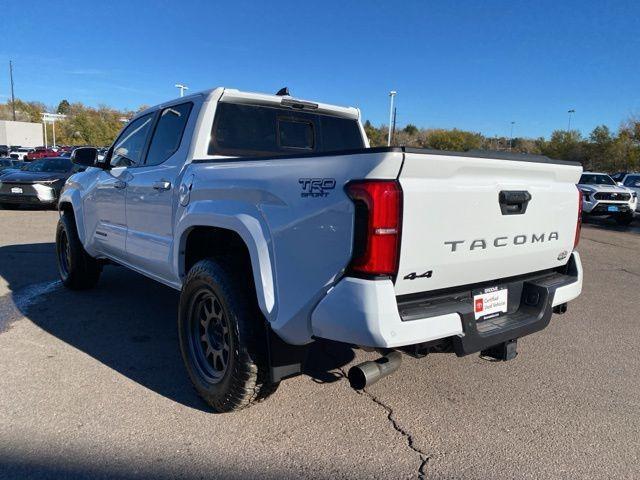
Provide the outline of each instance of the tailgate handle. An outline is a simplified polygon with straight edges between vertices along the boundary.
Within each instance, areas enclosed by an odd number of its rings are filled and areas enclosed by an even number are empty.
[[[527,206],[532,197],[528,191],[503,191],[505,190],[499,192],[499,202],[502,214],[505,215],[510,215],[523,214],[526,212]]]

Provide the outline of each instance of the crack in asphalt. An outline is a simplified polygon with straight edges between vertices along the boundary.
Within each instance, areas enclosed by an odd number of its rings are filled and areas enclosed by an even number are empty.
[[[629,270],[625,268],[620,268],[620,270],[624,272],[635,276],[639,276],[640,278],[640,274]]]
[[[408,447],[418,455],[421,461],[420,465],[419,465],[417,478],[420,480],[424,480],[426,477],[426,468],[430,458],[429,456],[415,445],[415,441],[413,435],[401,426],[394,417],[394,413],[393,409],[371,393],[363,389],[361,393],[368,397],[375,403],[384,409],[387,413],[387,418],[392,425],[394,429],[402,435],[406,439]]]
[[[637,249],[633,247],[629,247],[615,243],[611,242],[606,242],[601,240],[597,240],[585,236],[580,238],[586,240],[596,243],[604,245],[613,246],[615,246],[622,249],[632,250],[636,250]]]
[[[614,267],[616,268],[604,269],[597,269],[593,271],[600,272],[622,272],[627,273],[631,275],[640,277],[640,273],[635,272],[627,269],[623,267]]]
[[[426,469],[430,458],[427,453],[424,452],[416,446],[413,434],[400,425],[394,417],[394,409],[385,403],[373,394],[365,389],[361,391],[351,389],[351,387],[349,388],[359,395],[368,397],[371,401],[385,410],[387,414],[387,419],[396,432],[400,433],[405,439],[409,448],[419,456],[421,462],[417,471],[417,480],[423,480],[426,478]],[[348,374],[343,368],[338,366],[337,369],[343,378],[348,380]],[[326,354],[334,358],[337,358],[325,348],[323,348]]]

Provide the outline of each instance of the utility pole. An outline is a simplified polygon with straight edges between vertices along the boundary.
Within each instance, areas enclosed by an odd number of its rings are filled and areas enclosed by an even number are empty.
[[[395,136],[396,124],[396,116],[397,110],[394,106],[393,113],[393,119],[391,132],[391,139],[393,142],[394,134]]]
[[[571,128],[571,120],[572,114],[576,113],[575,112],[575,109],[571,109],[567,111],[568,115],[568,127],[567,131],[570,132]]]
[[[513,132],[515,121],[511,121],[510,139],[509,142],[509,151],[513,150],[512,149]]]
[[[393,90],[389,92],[390,100],[389,122],[388,141],[388,146],[392,145],[391,144],[391,140],[392,122],[393,113],[394,107],[393,109],[394,98],[397,93],[397,92]]]
[[[180,89],[180,97],[183,97],[184,95],[184,91],[189,89],[188,88],[186,85],[182,84],[175,84],[175,87],[179,89]]]
[[[9,64],[10,75],[11,95],[12,107],[13,121],[16,121],[15,98],[14,93],[14,84],[13,75],[12,62],[10,59]]]

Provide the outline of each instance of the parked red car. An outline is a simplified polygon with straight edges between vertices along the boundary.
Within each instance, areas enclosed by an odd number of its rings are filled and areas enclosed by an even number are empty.
[[[32,161],[36,159],[54,157],[60,156],[60,153],[46,147],[40,147],[36,147],[32,152],[28,153],[25,157],[25,161]]]

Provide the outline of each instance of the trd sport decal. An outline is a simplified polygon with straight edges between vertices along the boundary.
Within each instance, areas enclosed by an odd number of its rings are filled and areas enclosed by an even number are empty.
[[[301,197],[305,198],[308,197],[316,198],[321,197],[327,197],[331,190],[335,189],[336,181],[332,178],[299,178],[299,183],[302,187]]]
[[[405,276],[404,277],[405,280],[414,280],[420,278],[431,278],[434,271],[430,270],[423,273],[419,275],[415,272],[410,273]]]

